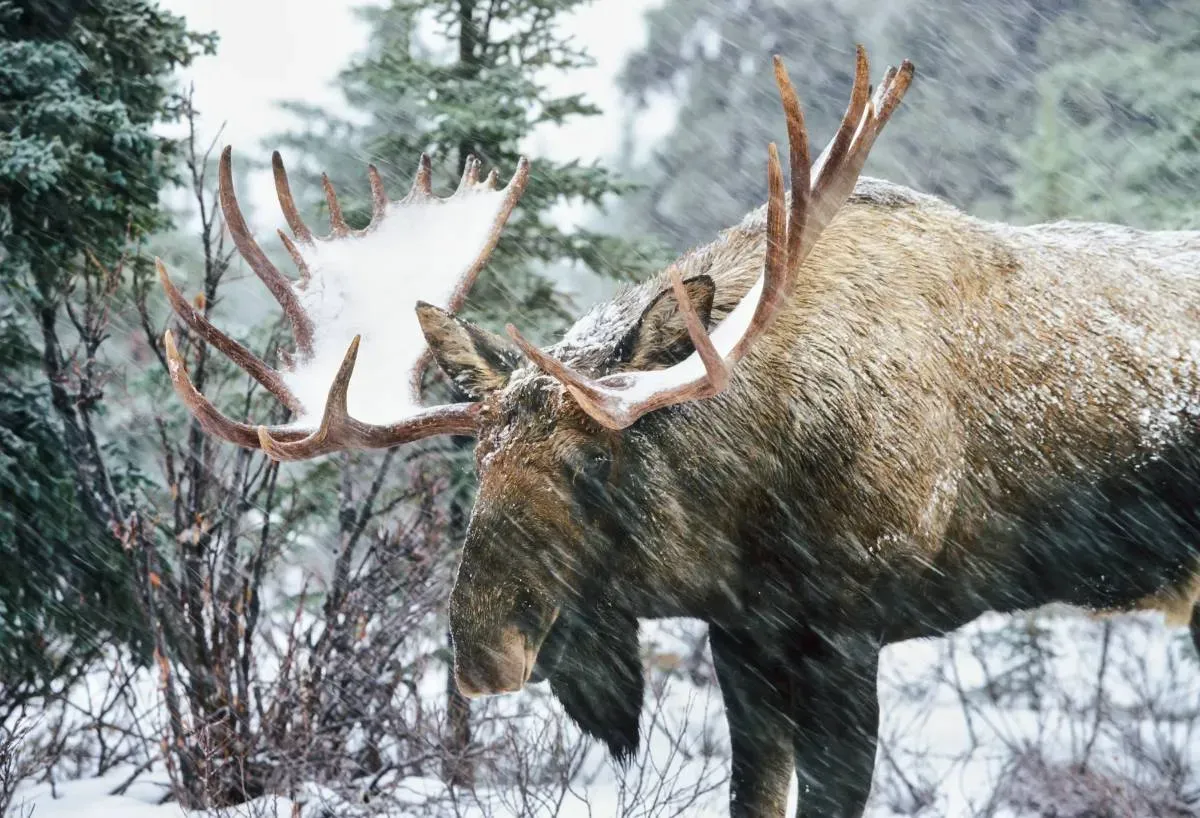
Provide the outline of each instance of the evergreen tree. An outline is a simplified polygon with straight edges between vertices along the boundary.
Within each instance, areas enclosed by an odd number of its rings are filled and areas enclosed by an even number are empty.
[[[0,677],[23,681],[66,667],[52,651],[63,640],[75,639],[75,657],[81,658],[109,632],[128,636],[139,628],[129,586],[127,558],[113,532],[121,517],[110,501],[134,475],[109,469],[102,461],[104,446],[90,420],[102,396],[103,374],[90,370],[92,348],[74,358],[72,327],[92,318],[69,308],[73,287],[82,290],[108,279],[99,267],[123,257],[131,235],[142,236],[164,224],[157,206],[159,190],[171,180],[172,145],[153,133],[153,125],[174,115],[168,89],[172,70],[212,42],[187,31],[181,18],[163,12],[147,0],[106,0],[36,3],[0,0],[0,248],[0,373],[0,509],[0,602]]]
[[[182,19],[162,11],[146,0],[108,0],[76,4],[77,10],[0,0],[0,130],[6,137],[0,144],[0,232],[7,255],[2,281],[10,288],[25,292],[39,311],[54,310],[65,288],[65,281],[76,273],[86,250],[101,259],[119,257],[129,234],[146,235],[163,225],[157,203],[159,191],[172,179],[172,145],[151,131],[154,123],[174,117],[168,89],[170,71],[213,42],[188,32]]]
[[[672,0],[647,14],[648,35],[645,48],[630,57],[620,79],[623,90],[638,108],[655,117],[677,105],[674,127],[660,145],[654,147],[648,163],[626,172],[648,182],[645,190],[630,199],[629,225],[647,224],[678,249],[713,239],[719,230],[739,222],[748,210],[766,201],[766,145],[784,133],[784,120],[769,65],[772,52],[783,55],[801,93],[810,134],[829,133],[839,119],[853,76],[854,23],[850,13],[831,0],[792,2],[753,0],[743,3],[715,4],[702,0]]]
[[[30,378],[39,357],[23,334],[11,307],[0,308],[0,624],[0,703],[9,704],[23,696],[40,692],[41,683],[64,676],[113,635],[125,641],[140,635],[137,619],[126,613],[133,607],[127,567],[110,534],[84,513],[77,499],[72,466],[54,418],[47,389]]]
[[[1132,5],[1112,0],[1093,0],[1083,10],[1062,16],[1039,40],[1039,49],[1047,66],[1038,79],[1041,115],[1033,133],[1022,143],[1015,187],[1020,214],[1029,221],[1062,218],[1112,221],[1148,228],[1191,228],[1200,227],[1200,128],[1200,92],[1193,79],[1200,70],[1200,11],[1185,3]]]
[[[765,200],[765,147],[783,138],[784,122],[770,70],[771,54],[783,55],[801,95],[809,131],[818,149],[832,134],[844,110],[853,77],[853,44],[864,43],[872,58],[872,80],[877,81],[885,66],[910,57],[918,68],[915,85],[872,153],[865,172],[938,195],[982,217],[1011,216],[1017,141],[1033,127],[1038,34],[1076,0],[1048,3],[1031,0],[909,0],[883,5],[865,0],[756,0],[717,5],[703,0],[669,0],[649,14],[647,45],[629,58],[621,78],[623,89],[643,115],[656,117],[678,104],[674,127],[645,163],[629,173],[647,183],[647,191],[629,199],[628,224],[649,224],[678,248],[709,240]]]
[[[343,72],[340,84],[358,117],[348,122],[298,102],[288,106],[307,126],[281,140],[311,176],[303,186],[311,197],[320,190],[315,173],[324,168],[358,204],[357,217],[364,222],[369,211],[363,164],[375,162],[393,194],[407,190],[422,151],[434,156],[434,190],[452,191],[470,154],[505,176],[515,170],[522,140],[540,126],[560,124],[569,118],[600,113],[579,94],[556,96],[545,87],[546,73],[570,71],[590,64],[587,55],[556,30],[560,17],[590,0],[510,0],[496,4],[468,0],[394,0],[386,6],[361,10],[373,28],[366,52]],[[570,201],[601,205],[633,188],[598,163],[557,163],[534,157],[528,186],[487,269],[477,283],[467,306],[470,316],[497,329],[519,312],[525,325],[547,337],[576,311],[556,293],[545,275],[548,265],[580,263],[600,275],[637,279],[663,260],[658,244],[627,241],[583,229],[563,230],[549,218],[552,207]]]

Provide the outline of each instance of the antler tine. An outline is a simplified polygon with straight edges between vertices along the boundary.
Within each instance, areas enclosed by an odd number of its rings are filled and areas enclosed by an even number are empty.
[[[813,168],[813,175],[819,178],[827,165],[836,165],[843,161],[846,153],[862,120],[866,105],[871,98],[871,88],[869,78],[869,61],[864,48],[860,44],[856,48],[856,70],[851,93],[851,97],[837,131],[818,159]]]
[[[282,461],[304,460],[343,447],[338,440],[348,417],[347,404],[349,381],[353,372],[362,335],[356,335],[351,343],[329,390],[320,426],[307,437],[288,443],[277,441],[265,426],[259,426],[257,431],[258,441],[262,449],[275,460]]]
[[[455,192],[455,196],[477,186],[478,182],[479,171],[481,167],[481,161],[473,154],[469,154],[464,163],[464,167],[460,182]]]
[[[344,219],[341,207],[335,190],[327,174],[322,173],[322,184],[328,206],[332,233],[334,237],[343,236],[349,233],[350,229]]]
[[[889,120],[911,83],[915,72],[915,67],[910,60],[905,59],[887,84],[887,91],[878,107],[879,111],[878,117],[879,121],[878,130]]]
[[[263,426],[256,427],[257,445],[277,461],[297,461],[348,448],[387,448],[437,434],[473,434],[477,428],[481,403],[462,403],[434,407],[400,423],[389,425],[364,424],[348,414],[348,391],[361,339],[360,334],[352,340],[329,390],[321,423],[315,431],[303,437],[281,438],[279,430]]]
[[[300,278],[296,285],[300,289],[305,289],[311,280],[311,271],[306,260],[294,243],[283,230],[277,230],[277,233],[282,243],[296,265],[300,274]]]
[[[212,324],[205,315],[193,307],[174,285],[162,261],[156,258],[155,263],[160,282],[174,311],[184,323],[206,341],[215,347],[269,391],[294,414],[302,411],[301,403],[284,383],[279,372],[270,367],[244,346],[224,333]]]
[[[419,159],[418,169],[406,200],[409,201],[420,198],[428,198],[432,196],[432,166],[430,156],[426,153],[422,153]]]
[[[897,74],[897,69],[893,66],[889,65],[885,70],[884,76],[870,98],[877,111],[879,110],[881,102],[889,87],[894,80]]]
[[[871,91],[869,79],[869,61],[864,47],[860,43],[856,48],[856,71],[851,93],[851,98],[835,136],[822,153],[813,169],[812,198],[816,200],[825,200],[833,175],[826,172],[826,168],[837,168],[842,166],[860,128],[868,114],[866,109],[871,99]],[[801,248],[801,256],[806,251]]]
[[[807,133],[798,99],[781,59],[777,55],[774,59],[775,75],[785,113],[789,140],[789,160],[792,177],[791,210],[785,218],[785,184],[776,144],[768,144],[768,196],[766,226],[766,244],[761,289],[754,313],[746,330],[728,353],[728,359],[723,359],[706,332],[704,346],[692,339],[708,375],[708,385],[714,393],[723,389],[728,381],[728,368],[741,359],[756,340],[770,325],[777,311],[792,291],[799,265],[789,261],[798,258],[808,217],[810,164]],[[715,367],[704,359],[707,354],[720,362],[721,374],[719,379],[712,378]]]
[[[816,215],[815,235],[825,227],[850,194],[876,139],[910,85],[915,68],[910,61],[904,60],[898,70],[890,70],[871,101],[867,102],[861,122],[855,132],[853,142],[837,163],[831,161],[821,168],[820,176],[814,186],[816,198],[821,202],[821,212]],[[816,236],[806,237],[804,253],[811,249],[811,242],[815,242]]]
[[[523,156],[518,159],[517,167],[504,190],[505,196],[495,218],[490,232],[484,244],[473,263],[468,267],[451,297],[447,309],[451,312],[457,311],[463,303],[479,272],[487,262],[496,246],[509,217],[523,194],[528,181],[530,165],[527,159]]]
[[[677,265],[670,265],[669,274],[674,294],[690,338],[696,351],[703,363],[707,374],[709,386],[715,391],[724,390],[729,378],[729,369],[708,334],[707,328],[699,316],[688,295]]]
[[[786,234],[784,211],[784,181],[776,147],[773,142],[769,147],[768,173],[770,194],[768,202],[768,243],[762,295],[750,326],[741,342],[724,359],[703,326],[688,297],[678,270],[673,264],[668,270],[671,282],[691,340],[704,366],[705,376],[701,379],[673,386],[654,395],[645,403],[629,408],[612,400],[606,389],[539,349],[522,336],[514,325],[508,323],[506,330],[519,349],[538,367],[564,384],[586,412],[606,428],[617,430],[625,428],[647,411],[671,404],[713,395],[724,389],[729,381],[729,366],[739,360],[755,337],[769,325],[769,321],[784,296],[787,281]]]
[[[242,214],[234,191],[231,162],[231,147],[227,146],[222,153],[219,165],[219,199],[228,229],[239,252],[271,292],[284,311],[291,324],[298,348],[306,356],[311,355],[314,329],[311,319],[303,310],[289,280],[277,269],[260,248],[249,229]]]
[[[784,110],[789,144],[789,159],[792,195],[787,228],[787,258],[799,258],[802,251],[801,244],[808,215],[811,193],[811,166],[808,135],[800,103],[781,58],[777,55],[773,58],[776,81]],[[797,271],[788,266],[789,279],[783,289],[790,295],[793,283],[792,275]],[[768,175],[769,192],[774,179],[769,158]],[[860,65],[865,64],[865,57],[860,48]],[[772,239],[768,227],[768,242]],[[760,310],[764,304],[760,299]]]
[[[729,369],[745,355],[753,343],[766,332],[793,291],[801,266],[822,232],[851,193],[874,140],[908,88],[914,69],[906,59],[898,71],[889,71],[872,100],[865,49],[857,47],[855,79],[850,101],[839,128],[814,167],[810,161],[807,133],[799,102],[781,59],[775,57],[775,74],[787,122],[793,191],[790,212],[785,212],[784,178],[776,145],[768,145],[768,192],[763,270],[759,280],[711,334],[705,334],[684,290],[678,269],[671,267],[668,274],[697,354],[666,369],[641,372],[622,372],[591,380],[528,343],[510,323],[508,333],[530,361],[564,384],[586,412],[605,427],[624,429],[643,415],[663,407],[716,394],[727,385]],[[703,365],[702,373],[696,365],[697,357]]]
[[[384,184],[377,168],[374,164],[368,164],[368,174],[372,195],[372,211],[371,224],[375,225],[385,216],[389,203]]]
[[[302,219],[295,204],[285,166],[279,151],[274,151],[272,155],[272,166],[277,196],[281,209],[290,228],[298,241],[307,244],[312,244],[314,240],[313,235]]]
[[[768,197],[766,223],[766,242],[761,287],[754,313],[747,328],[729,352],[729,363],[733,364],[740,360],[760,335],[768,329],[779,308],[790,294],[790,285],[793,279],[791,259],[788,250],[794,239],[785,216],[785,200],[783,175],[775,143],[768,145]],[[795,193],[793,188],[793,205],[795,201]]]
[[[248,448],[259,448],[259,429],[265,427],[255,427],[232,420],[222,413],[196,389],[189,377],[185,363],[174,342],[173,334],[169,330],[164,333],[163,339],[168,365],[168,371],[174,388],[193,416],[197,419],[204,431],[232,443]],[[269,433],[275,440],[288,440],[297,438],[297,432],[285,427],[271,427]]]

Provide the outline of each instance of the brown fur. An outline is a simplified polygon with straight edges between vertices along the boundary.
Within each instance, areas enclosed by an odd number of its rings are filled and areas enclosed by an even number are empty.
[[[827,229],[804,268],[798,293],[770,334],[739,369],[730,390],[681,415],[676,433],[711,440],[727,427],[736,435],[747,425],[789,436],[798,447],[820,450],[832,439],[855,452],[856,469],[822,491],[821,527],[862,554],[865,572],[908,570],[951,548],[968,560],[985,517],[1033,502],[1052,486],[1155,451],[1182,425],[1200,414],[1200,277],[1200,233],[1152,233],[1111,225],[1057,224],[1018,228],[979,222],[932,198],[872,180],[862,181],[860,192]],[[685,275],[708,273],[718,285],[713,317],[718,320],[736,304],[761,273],[764,238],[761,209],[713,244],[690,253],[678,263]],[[553,349],[567,362],[586,365],[596,358],[568,341]],[[670,285],[663,274],[640,293],[654,293]]]

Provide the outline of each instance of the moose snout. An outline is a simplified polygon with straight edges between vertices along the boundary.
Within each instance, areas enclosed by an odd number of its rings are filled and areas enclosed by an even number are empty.
[[[536,659],[536,652],[518,627],[511,625],[503,628],[497,640],[489,645],[455,645],[454,667],[456,684],[460,692],[468,698],[519,691],[530,678]]]

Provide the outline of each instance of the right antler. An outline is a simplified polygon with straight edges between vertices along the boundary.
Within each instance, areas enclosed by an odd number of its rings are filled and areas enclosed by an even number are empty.
[[[430,158],[423,154],[410,193],[400,201],[389,201],[375,166],[368,167],[373,203],[372,222],[356,232],[346,224],[335,191],[326,176],[323,180],[333,230],[328,237],[315,237],[299,216],[279,153],[272,155],[278,200],[296,240],[278,233],[301,274],[296,284],[283,275],[260,249],[243,218],[232,184],[231,151],[227,146],[220,159],[219,197],[225,220],[238,251],[275,297],[291,323],[297,352],[287,371],[276,370],[217,328],[176,289],[161,261],[156,262],[160,280],[174,311],[191,330],[228,356],[298,417],[295,425],[269,427],[247,425],[226,417],[193,386],[170,331],[164,337],[170,375],[177,392],[207,432],[244,447],[261,448],[276,460],[299,460],[342,449],[384,448],[439,434],[474,434],[479,407],[475,402],[422,408],[415,381],[405,373],[423,362],[425,347],[415,316],[406,322],[392,310],[397,285],[405,288],[404,296],[442,304],[451,312],[459,308],[490,255],[527,182],[529,167],[523,157],[507,186],[497,191],[497,171],[479,181],[480,162],[469,156],[458,190],[446,199],[432,195]],[[373,376],[363,382],[382,394],[355,395],[366,411],[384,422],[365,422],[350,415],[348,389],[364,335],[377,343]],[[418,268],[404,280],[377,272],[380,266],[394,267],[405,264]]]
[[[768,198],[764,270],[757,283],[709,336],[685,292],[677,267],[667,270],[696,353],[667,369],[617,373],[597,379],[588,378],[528,342],[510,323],[507,331],[528,358],[565,385],[583,409],[605,428],[625,429],[642,416],[659,408],[716,395],[728,385],[731,369],[769,328],[793,291],[801,265],[823,231],[852,192],[871,147],[912,81],[913,65],[905,59],[899,70],[889,68],[873,97],[870,92],[868,62],[864,48],[857,47],[856,73],[850,102],[837,133],[817,161],[810,168],[808,138],[797,96],[779,57],[774,60],[775,76],[786,116],[792,187],[790,212],[785,217],[783,176],[775,144],[768,146]]]

